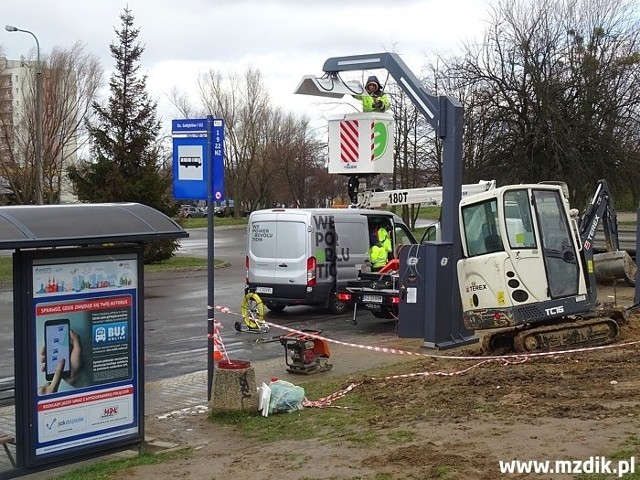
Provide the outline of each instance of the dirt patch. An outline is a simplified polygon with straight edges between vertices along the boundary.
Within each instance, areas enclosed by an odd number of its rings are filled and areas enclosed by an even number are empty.
[[[640,315],[633,313],[623,327],[615,348],[537,358],[522,362],[428,359],[411,362],[412,372],[422,374],[400,378],[371,379],[356,373],[352,379],[365,381],[350,394],[368,398],[379,413],[362,423],[354,422],[345,433],[329,437],[324,434],[309,440],[282,440],[266,444],[245,438],[234,429],[210,422],[205,414],[191,409],[164,419],[147,418],[147,435],[194,448],[190,458],[160,465],[139,467],[123,473],[121,478],[140,479],[218,479],[411,478],[479,480],[501,478],[518,479],[533,478],[530,474],[499,474],[499,460],[585,460],[593,456],[610,456],[625,445],[629,455],[640,455],[637,433],[640,426],[640,379],[638,375],[640,348],[637,344],[621,345],[640,340]],[[614,299],[620,304],[631,304],[633,289],[625,289],[625,297],[618,288]],[[464,348],[464,355],[480,355],[479,347]],[[565,475],[533,475],[538,478],[572,478]],[[349,410],[335,410],[334,414],[349,417]],[[317,410],[306,409],[303,415],[314,415]],[[613,293],[603,289],[603,297]]]

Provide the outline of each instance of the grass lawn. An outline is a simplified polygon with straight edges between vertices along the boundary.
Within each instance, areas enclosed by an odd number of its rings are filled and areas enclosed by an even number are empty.
[[[226,226],[239,225],[247,225],[248,217],[235,218],[231,217],[219,218],[216,217],[214,220],[214,227]],[[183,229],[197,228],[203,228],[208,226],[208,218],[189,218],[181,220]]]

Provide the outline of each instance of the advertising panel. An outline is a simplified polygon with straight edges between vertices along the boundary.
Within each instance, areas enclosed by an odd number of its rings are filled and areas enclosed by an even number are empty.
[[[30,387],[30,463],[52,461],[52,457],[63,456],[141,436],[140,384],[139,345],[139,262],[137,253],[116,254],[57,258],[34,258],[30,269],[32,328],[30,355],[33,360]]]

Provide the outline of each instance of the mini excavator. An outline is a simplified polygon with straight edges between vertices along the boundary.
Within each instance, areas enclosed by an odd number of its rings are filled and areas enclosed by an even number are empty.
[[[605,344],[614,341],[624,317],[623,311],[606,310],[597,306],[596,271],[597,262],[599,278],[622,279],[635,285],[636,265],[626,251],[619,250],[617,218],[610,190],[605,180],[600,180],[590,202],[582,215],[570,207],[566,185],[561,182],[504,186],[462,199],[459,211],[463,255],[456,265],[465,327],[476,331],[489,329],[483,340],[483,350],[490,352],[513,351],[517,352],[548,351]],[[595,254],[593,249],[596,232],[601,223],[604,231],[608,252]]]

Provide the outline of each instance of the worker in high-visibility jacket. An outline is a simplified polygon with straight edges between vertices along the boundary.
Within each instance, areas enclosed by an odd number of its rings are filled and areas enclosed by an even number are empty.
[[[390,101],[388,95],[384,93],[381,84],[376,76],[370,76],[367,81],[365,88],[366,92],[361,95],[353,95],[354,98],[358,99],[362,102],[363,112],[384,112],[390,107]]]
[[[371,270],[376,271],[380,270],[387,262],[387,253],[385,249],[381,244],[378,239],[376,233],[371,233],[370,240],[369,259],[371,263]]]
[[[377,230],[377,236],[380,243],[385,249],[389,258],[393,257],[392,256],[392,245],[391,238],[387,229],[383,226],[379,226]]]

